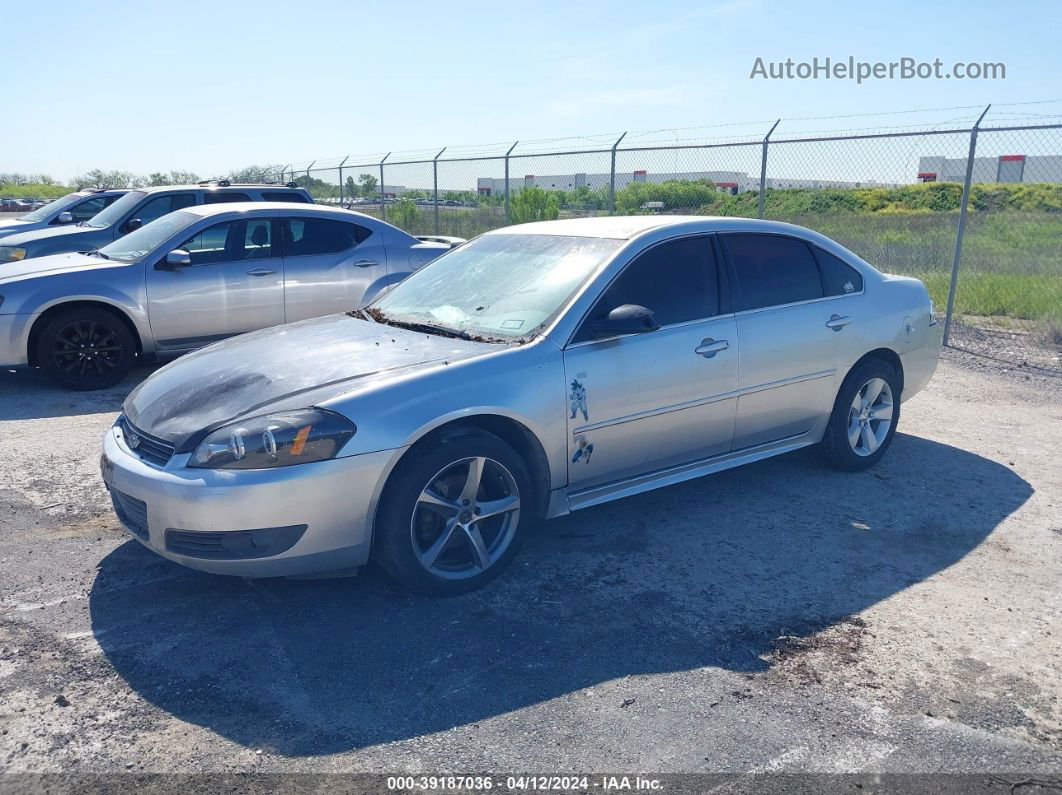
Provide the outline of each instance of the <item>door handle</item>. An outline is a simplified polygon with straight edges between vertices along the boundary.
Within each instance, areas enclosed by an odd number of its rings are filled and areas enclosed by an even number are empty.
[[[706,358],[713,358],[720,352],[729,348],[729,344],[727,340],[715,340],[710,337],[703,340],[701,344],[693,350],[695,353]]]
[[[379,262],[375,260],[364,259],[362,260],[357,260],[351,264],[355,267],[363,267],[361,268],[378,266]]]
[[[249,275],[258,277],[263,276],[274,274],[277,272],[275,269],[261,268],[257,268],[249,271],[246,273]]]
[[[850,316],[840,316],[834,313],[824,325],[836,332],[842,331],[843,327],[853,322]]]

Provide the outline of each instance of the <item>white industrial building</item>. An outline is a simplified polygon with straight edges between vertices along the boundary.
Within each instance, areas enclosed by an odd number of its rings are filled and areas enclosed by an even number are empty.
[[[627,173],[617,173],[615,185],[617,191],[632,183],[641,182],[656,184],[674,180],[683,181],[709,180],[720,190],[734,194],[759,190],[759,177],[736,171],[669,172],[651,173],[646,170],[637,170]],[[537,187],[547,190],[560,190],[569,191],[584,187],[594,190],[607,187],[610,182],[610,173],[593,174],[576,173],[561,175],[526,175],[521,178],[510,178],[510,191],[515,192],[526,187]],[[895,186],[895,183],[883,183],[871,181],[858,182],[835,180],[767,177],[766,184],[768,188],[846,188]],[[480,195],[492,195],[503,194],[505,190],[505,179],[482,177],[477,180],[477,190]]]
[[[974,157],[972,183],[1062,183],[1062,155],[1031,156],[1012,154],[993,157]],[[949,158],[941,156],[920,157],[917,178],[922,182],[964,182],[967,163],[967,158]]]

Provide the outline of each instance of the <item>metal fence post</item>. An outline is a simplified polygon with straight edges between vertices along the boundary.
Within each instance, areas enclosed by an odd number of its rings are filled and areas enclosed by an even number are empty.
[[[307,191],[309,188],[309,181],[311,177],[310,173],[313,165],[315,165],[316,159],[308,165],[306,170],[307,182]]]
[[[971,130],[969,148],[960,207],[960,211],[956,234],[956,239],[942,341],[943,346],[948,345],[953,314],[961,255],[974,162],[978,132],[980,124],[992,105],[988,105],[978,118]]]
[[[765,216],[765,204],[766,174],[769,140],[771,135],[780,122],[779,118],[772,126],[764,138],[762,145],[762,150],[758,205],[758,218],[762,220]]]
[[[349,158],[348,154],[338,166],[339,197],[339,204],[342,208],[344,197],[343,168],[345,163]]]
[[[504,194],[504,199],[505,221],[507,225],[511,222],[510,205],[510,169],[509,165],[511,153],[520,141],[515,141],[506,153],[504,159],[504,177],[505,181]]]
[[[437,162],[439,158],[445,151],[445,146],[435,157],[432,162],[433,168],[433,189],[434,229],[434,234],[438,235],[440,231],[439,204],[438,181]]]
[[[388,152],[380,162],[379,167],[380,174],[379,183],[380,202],[381,220],[386,221],[386,206],[384,192],[384,163],[390,156],[391,152]]]
[[[611,148],[610,182],[609,197],[609,214],[615,214],[615,187],[616,165],[616,151],[618,146],[628,132],[624,131]]]

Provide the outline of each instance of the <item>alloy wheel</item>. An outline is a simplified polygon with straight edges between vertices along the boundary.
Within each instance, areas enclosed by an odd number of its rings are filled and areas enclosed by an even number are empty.
[[[411,538],[418,561],[432,574],[444,579],[459,580],[477,576],[488,569],[501,558],[512,543],[519,522],[520,493],[512,473],[498,461],[485,457],[471,457],[452,462],[432,477],[420,493],[411,518]]]
[[[76,379],[109,374],[120,366],[124,352],[122,343],[115,330],[94,320],[74,321],[63,327],[54,338],[51,351],[54,362],[59,371]]]
[[[872,378],[858,390],[851,405],[847,435],[850,446],[857,455],[864,457],[874,454],[885,440],[893,423],[893,395],[888,382],[881,378]]]

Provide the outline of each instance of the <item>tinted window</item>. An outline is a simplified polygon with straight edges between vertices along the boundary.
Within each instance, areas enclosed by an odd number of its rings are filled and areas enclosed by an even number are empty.
[[[269,258],[271,254],[271,223],[269,219],[253,219],[218,223],[206,228],[177,247],[187,250],[191,256],[192,265],[203,265]]]
[[[194,194],[187,193],[160,196],[150,199],[133,213],[132,218],[139,218],[143,226],[170,212],[190,206],[196,203]]]
[[[110,197],[110,202],[107,197],[93,197],[82,202],[73,207],[69,211],[76,222],[87,221],[105,208],[115,197]]]
[[[263,259],[271,257],[272,241],[272,223],[270,219],[265,218],[243,221],[245,229],[243,247],[244,259]]]
[[[368,229],[347,222],[321,219],[293,219],[286,220],[287,234],[285,241],[285,256],[299,256],[338,253],[355,246],[371,234]]]
[[[857,270],[834,255],[816,246],[811,246],[819,265],[824,293],[829,296],[840,295],[861,291],[863,287],[863,280],[861,275]]]
[[[309,203],[305,196],[300,193],[292,191],[276,191],[272,192],[262,192],[263,200],[268,201],[304,203]]]
[[[803,241],[778,235],[746,234],[723,235],[737,274],[738,288],[735,298],[736,310],[743,310],[791,303],[823,297],[823,293],[818,268],[809,248]]]
[[[625,304],[641,305],[653,311],[656,322],[664,326],[713,316],[719,312],[718,277],[711,243],[708,238],[688,238],[659,245],[641,255],[626,268],[597,302],[575,339],[579,340],[590,339],[589,324],[604,319],[612,309]]]
[[[207,192],[204,196],[204,203],[209,204],[215,203],[238,202],[251,201],[251,197],[244,193],[236,192]]]

